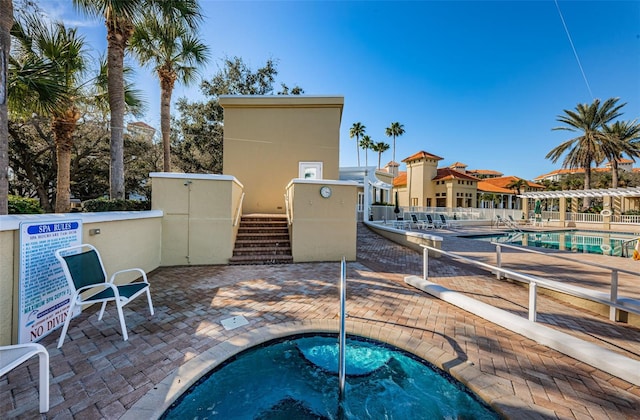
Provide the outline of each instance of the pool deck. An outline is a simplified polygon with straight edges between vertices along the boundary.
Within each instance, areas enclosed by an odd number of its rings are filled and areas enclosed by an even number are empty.
[[[58,331],[40,341],[50,352],[50,411],[43,416],[38,413],[37,384],[37,358],[30,361],[0,379],[0,418],[106,419],[154,417],[148,407],[161,408],[167,396],[199,374],[207,366],[257,342],[299,331],[337,329],[339,263],[332,262],[265,266],[208,266],[159,268],[149,275],[156,314],[151,317],[142,298],[124,308],[130,340],[122,341],[114,306],[109,307],[102,322],[97,320],[97,310],[91,308],[72,321],[63,349],[56,349]],[[490,397],[508,418],[571,419],[634,419],[640,414],[640,388],[424,293],[406,284],[403,277],[422,274],[422,255],[376,235],[359,224],[357,260],[347,264],[347,286],[348,330],[353,333],[376,338],[409,349],[468,380],[473,389]],[[538,297],[539,322],[634,359],[640,361],[640,329],[610,320],[546,296]],[[528,300],[527,289],[515,283],[496,280],[489,272],[443,258],[430,258],[430,280],[526,318]],[[607,276],[590,269],[553,260],[512,252],[504,254],[503,265],[557,278],[561,276],[589,287],[606,289]],[[490,262],[495,259],[494,247],[486,242],[459,238],[460,231],[436,230],[435,234],[444,236],[443,249]],[[576,258],[638,271],[640,262],[582,253]],[[640,281],[620,277],[621,293],[640,298]],[[244,316],[249,324],[225,331],[220,321],[236,316]],[[480,233],[481,229],[469,229],[469,233]]]

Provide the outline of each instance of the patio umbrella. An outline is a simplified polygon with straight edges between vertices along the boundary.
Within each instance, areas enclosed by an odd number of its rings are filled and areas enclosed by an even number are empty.
[[[535,204],[534,213],[535,214],[539,216],[537,217],[540,217],[542,213],[541,202],[540,200],[536,200]]]
[[[398,203],[398,191],[396,191],[395,194],[395,204],[394,213],[399,214],[400,211]]]
[[[536,200],[534,209],[535,221],[537,222],[541,222],[542,218],[541,215],[542,213],[541,202],[540,200]]]

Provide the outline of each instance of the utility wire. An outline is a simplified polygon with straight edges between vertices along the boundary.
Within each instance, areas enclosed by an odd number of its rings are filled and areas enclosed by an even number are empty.
[[[575,57],[580,70],[592,100],[594,100],[594,96],[591,90],[590,86],[583,68],[576,50],[570,34],[561,11],[557,0],[554,0],[557,9],[564,28]]]

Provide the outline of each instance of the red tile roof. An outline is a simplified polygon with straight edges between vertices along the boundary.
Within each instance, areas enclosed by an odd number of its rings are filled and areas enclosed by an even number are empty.
[[[433,180],[440,180],[459,179],[475,181],[479,181],[479,179],[471,175],[466,174],[455,170],[450,168],[438,168],[436,177],[433,178]]]
[[[489,178],[484,180],[484,181],[497,187],[504,188],[508,188],[507,186],[512,183],[522,178],[520,178],[513,176],[505,176],[507,177]],[[528,181],[527,182],[527,187],[534,189],[542,189],[546,188],[543,185]],[[512,194],[514,189],[509,189]]]
[[[393,186],[395,187],[406,186],[407,184],[407,173],[406,171],[402,171],[398,173],[398,176],[393,179]]]
[[[403,160],[402,162],[408,162],[421,159],[425,159],[436,160],[438,161],[443,159],[443,158],[436,155],[434,155],[424,151],[420,151],[409,157]]]

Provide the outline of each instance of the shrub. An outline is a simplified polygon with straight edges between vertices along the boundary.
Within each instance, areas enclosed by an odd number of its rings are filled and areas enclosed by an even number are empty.
[[[44,213],[44,210],[42,209],[38,200],[33,198],[26,198],[18,196],[10,195],[8,197],[8,214],[39,214]]]
[[[120,211],[138,211],[149,210],[151,203],[148,201],[143,201],[119,199],[109,199],[100,198],[83,201],[83,212],[97,212]]]
[[[44,212],[40,206],[40,202],[34,198],[30,198],[20,197],[16,195],[9,195],[8,199],[9,209],[9,214],[39,214]]]

